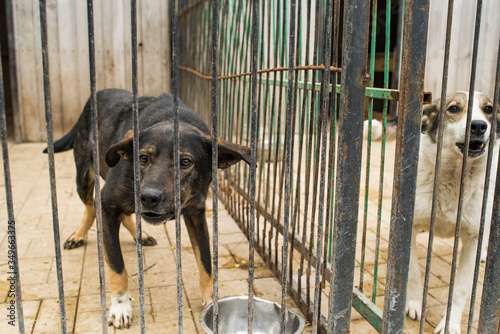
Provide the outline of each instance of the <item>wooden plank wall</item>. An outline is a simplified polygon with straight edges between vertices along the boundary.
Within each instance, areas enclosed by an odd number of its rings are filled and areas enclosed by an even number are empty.
[[[87,6],[85,1],[59,0],[47,0],[50,83],[54,133],[56,139],[71,129],[75,123],[90,93],[88,50]],[[14,18],[17,72],[19,83],[19,108],[21,123],[21,139],[25,142],[46,141],[44,100],[43,93],[39,11],[39,0],[14,1]],[[94,11],[97,89],[112,88],[121,88],[131,90],[131,47],[130,0],[94,0]],[[162,0],[138,1],[138,82],[140,95],[158,95],[162,92],[170,90],[170,63],[169,2]]]
[[[454,4],[454,11],[453,15],[448,84],[448,92],[460,90],[465,91],[469,90],[474,32],[476,5],[476,1],[466,0],[456,0]],[[483,5],[480,33],[476,81],[475,89],[492,96],[494,91],[495,76],[500,34],[500,0],[484,0]],[[433,92],[433,98],[438,99],[441,93],[446,25],[448,1],[436,0],[430,0],[430,13],[426,67],[425,90]]]

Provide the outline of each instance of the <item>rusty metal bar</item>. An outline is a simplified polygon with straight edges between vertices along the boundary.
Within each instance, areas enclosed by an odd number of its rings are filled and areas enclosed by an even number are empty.
[[[403,44],[402,69],[400,85],[401,89],[400,96],[394,181],[388,256],[387,265],[387,275],[384,306],[383,333],[401,333],[404,327],[407,286],[413,220],[418,159],[420,136],[416,135],[420,133],[423,86],[423,76],[425,65],[425,57],[429,3],[428,0],[415,0],[406,2],[405,13],[405,26]]]
[[[362,148],[361,140],[363,129],[363,117],[368,46],[369,8],[369,3],[365,1],[353,0],[344,2],[344,20],[341,86],[339,117],[339,130],[337,164],[337,170],[335,196],[335,224],[333,238],[332,278],[330,292],[328,324],[327,333],[344,333],[349,329],[352,300],[352,290],[354,278],[354,269],[358,218]]]

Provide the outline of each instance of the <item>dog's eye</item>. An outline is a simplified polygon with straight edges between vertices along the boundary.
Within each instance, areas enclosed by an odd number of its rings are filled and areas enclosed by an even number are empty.
[[[486,106],[484,109],[484,112],[487,114],[491,114],[493,110],[494,109],[490,106]]]
[[[181,158],[180,163],[181,166],[184,167],[189,167],[192,163],[192,161],[190,159],[186,158]]]
[[[451,105],[448,109],[449,112],[454,113],[458,113],[460,110],[458,106],[454,105],[452,107]]]
[[[148,163],[148,156],[146,155],[141,155],[140,154],[139,159],[142,164],[144,164]]]

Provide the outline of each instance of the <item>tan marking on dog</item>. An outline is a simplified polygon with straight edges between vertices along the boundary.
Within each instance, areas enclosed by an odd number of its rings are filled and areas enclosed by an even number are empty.
[[[127,140],[128,139],[133,138],[133,134],[134,134],[133,130],[129,130],[123,137],[121,141]]]
[[[136,230],[136,226],[135,222],[132,217],[132,215],[121,215],[120,218],[123,225],[129,232],[135,240],[137,239],[136,235],[137,231]]]
[[[96,216],[95,213],[95,209],[93,204],[91,205],[86,205],[84,215],[81,222],[79,226],[73,235],[73,240],[77,241],[84,238],[87,235],[88,231],[91,227],[92,226]]]
[[[201,261],[200,253],[198,247],[193,247],[193,249],[197,263],[200,279],[200,288],[202,295],[203,300],[208,304],[212,302],[213,290],[213,275],[206,272]]]
[[[467,98],[466,94],[461,92],[456,93],[452,94],[447,98],[446,108],[447,112],[446,113],[448,120],[448,122],[453,123],[459,122],[463,118],[467,116]],[[447,110],[452,106],[456,106],[461,109],[459,113],[452,113]]]
[[[119,297],[121,296],[128,291],[128,275],[125,266],[123,272],[119,274],[110,269],[109,271],[110,273],[110,285],[113,296],[117,296]]]

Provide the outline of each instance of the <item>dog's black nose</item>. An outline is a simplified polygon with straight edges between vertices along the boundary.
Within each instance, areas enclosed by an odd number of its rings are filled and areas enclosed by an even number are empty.
[[[162,195],[160,191],[156,189],[144,189],[142,190],[141,191],[141,203],[147,208],[152,209],[156,207],[161,201],[162,199]]]
[[[474,135],[481,135],[485,133],[487,129],[488,126],[486,122],[484,121],[472,121],[471,124],[471,134]]]

